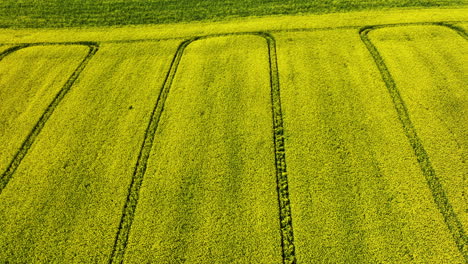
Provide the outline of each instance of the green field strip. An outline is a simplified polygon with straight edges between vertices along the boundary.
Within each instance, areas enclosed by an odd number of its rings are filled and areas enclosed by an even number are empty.
[[[189,0],[144,0],[135,0],[124,2],[120,0],[93,1],[85,0],[77,2],[59,2],[52,0],[46,0],[35,2],[5,0],[0,3],[0,27],[7,28],[74,27],[131,25],[144,24],[163,24],[200,21],[217,21],[238,19],[240,17],[303,14],[343,13],[364,10],[368,13],[372,10],[383,10],[387,12],[404,11],[404,9],[415,9],[432,8],[445,9],[449,8],[456,9],[466,8],[466,0],[418,0],[414,1],[392,0],[374,0],[358,1],[352,0],[330,1],[314,1],[296,0],[287,2],[278,0],[246,1],[225,1],[217,0],[204,2]]]
[[[46,122],[56,107],[70,89],[76,79],[96,50],[95,46],[83,45],[37,46],[28,48],[24,45],[14,46],[4,51],[0,56],[0,72],[4,72],[0,84],[0,90],[2,101],[0,108],[1,125],[0,144],[4,147],[0,159],[0,194],[8,183],[16,169]]]
[[[224,36],[195,41],[187,47],[182,57],[160,119],[141,190],[125,256],[125,262],[138,263],[150,260],[156,263],[177,263],[183,261],[191,263],[282,263],[281,237],[278,218],[279,214],[276,187],[274,145],[272,141],[272,122],[268,49],[265,40],[257,36]]]
[[[157,98],[173,55],[179,42],[148,42],[135,44],[103,45],[83,71],[67,95],[54,111],[17,169],[9,183],[0,196],[0,262],[21,263],[105,263],[110,258],[127,192],[154,103]]]
[[[402,122],[433,195],[435,201],[461,253],[468,262],[468,238],[466,231],[468,224],[468,184],[466,176],[468,171],[466,164],[468,140],[467,127],[468,121],[466,113],[468,93],[465,88],[468,83],[466,76],[466,69],[467,49],[466,40],[457,28],[432,25],[434,26],[415,26],[384,28],[376,29],[367,35],[364,39],[376,59],[397,108]]]
[[[463,259],[437,207],[402,127],[390,97],[371,56],[355,30],[332,30],[327,32],[275,33],[278,46],[278,63],[284,119],[290,200],[294,222],[294,241],[298,263],[441,263],[463,263]]]
[[[273,32],[279,30],[284,30],[347,27],[360,27],[368,25],[390,24],[395,23],[446,22],[451,23],[467,21],[467,8],[433,8],[413,10],[395,10],[337,13],[325,15],[301,15],[291,16],[283,15],[262,17],[240,18],[234,20],[226,21],[195,23],[187,23],[133,26],[112,27],[70,28],[55,29],[51,28],[25,29],[4,28],[0,29],[0,43],[6,44],[17,43],[56,42],[85,41],[93,41],[101,43],[111,41],[122,41],[148,39],[163,39],[174,38],[187,39],[197,36],[216,34],[251,32]]]

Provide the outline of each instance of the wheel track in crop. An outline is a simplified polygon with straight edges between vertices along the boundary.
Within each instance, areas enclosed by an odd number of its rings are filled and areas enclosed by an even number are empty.
[[[146,130],[144,139],[128,192],[121,219],[109,263],[123,263],[127,244],[138,202],[140,189],[142,185],[144,176],[160,118],[173,81],[184,52],[187,47],[192,43],[199,40],[217,37],[250,35],[262,37],[267,43],[270,72],[271,101],[272,105],[273,133],[277,190],[279,210],[279,216],[282,250],[282,262],[285,264],[291,264],[296,263],[295,250],[293,239],[292,221],[287,178],[284,139],[284,131],[280,95],[279,76],[277,63],[276,46],[276,42],[273,36],[268,33],[262,32],[244,32],[238,33],[215,34],[195,37],[184,41],[180,44],[173,58],[155,106],[153,110],[149,124]]]
[[[468,39],[468,35],[466,31],[461,27],[453,23],[449,22],[440,22],[435,24],[449,28],[453,30],[458,34],[465,39]]]
[[[25,44],[21,44],[23,45],[17,45],[9,48],[3,51],[0,55],[0,61],[7,56],[14,52],[27,47],[31,45]]]
[[[128,191],[126,200],[119,225],[111,255],[109,259],[109,263],[123,263],[124,257],[129,235],[134,218],[136,209],[138,203],[139,195],[145,172],[147,167],[147,163],[150,155],[158,125],[166,100],[184,51],[189,44],[197,39],[190,39],[182,42],[177,49],[165,78],[162,88],[152,112],[150,121],[145,132],[145,136],[140,151]]]
[[[395,81],[388,68],[382,56],[376,47],[370,39],[368,35],[371,31],[383,28],[394,27],[398,27],[412,25],[425,25],[440,26],[448,28],[454,31],[465,39],[467,39],[466,32],[462,29],[452,24],[445,22],[438,22],[434,23],[425,23],[395,24],[371,26],[362,27],[359,31],[361,39],[369,51],[375,62],[388,91],[392,98],[394,106],[409,142],[414,151],[421,170],[431,191],[435,203],[443,217],[446,224],[459,251],[468,263],[468,238],[462,224],[459,219],[452,206],[439,178],[436,173],[432,165],[428,154],[423,145],[422,141],[419,137],[410,117],[406,104],[402,98]]]
[[[27,154],[30,148],[46,123],[57,107],[72,87],[83,70],[99,48],[99,44],[92,42],[67,42],[65,43],[42,43],[22,44],[9,48],[0,54],[0,61],[7,56],[15,52],[24,48],[38,46],[69,45],[80,45],[87,46],[89,49],[87,54],[80,63],[57,94],[41,116],[16,153],[4,172],[0,175],[0,194],[7,185],[13,176],[13,175],[23,159]]]
[[[270,71],[271,97],[272,103],[273,135],[275,154],[276,175],[279,210],[280,210],[279,215],[282,243],[282,248],[283,264],[289,264],[296,263],[293,228],[292,221],[292,217],[289,194],[285,147],[283,116],[281,102],[279,78],[279,73],[277,61],[276,41],[272,35],[265,33],[259,34],[267,41],[269,53]]]

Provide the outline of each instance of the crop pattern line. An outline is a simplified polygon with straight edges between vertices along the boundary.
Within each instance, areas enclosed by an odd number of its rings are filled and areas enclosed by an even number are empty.
[[[361,39],[369,51],[375,62],[381,74],[383,80],[392,99],[399,118],[409,142],[413,149],[420,167],[432,194],[434,201],[443,217],[446,224],[452,236],[459,251],[468,263],[468,238],[459,219],[452,206],[440,180],[435,171],[430,161],[429,156],[422,143],[412,122],[406,105],[402,98],[395,81],[388,68],[382,56],[376,47],[370,39],[368,34],[372,31],[381,28],[402,26],[406,26],[409,24],[393,24],[389,25],[369,26],[361,28],[359,32]],[[457,27],[440,22],[442,23],[417,23],[420,25],[434,25],[447,27],[453,30],[466,39],[466,32]]]
[[[292,264],[297,262],[295,254],[294,237],[292,221],[292,216],[289,193],[286,160],[283,117],[281,103],[280,91],[279,74],[277,61],[276,42],[272,35],[264,33],[262,35],[267,41],[269,53],[270,73],[271,90],[272,110],[275,156],[276,177],[279,208],[279,214],[282,244],[282,255],[284,264]]]
[[[129,189],[126,202],[124,206],[122,215],[109,263],[123,263],[127,244],[132,224],[134,219],[140,192],[154,140],[160,118],[173,81],[185,49],[192,43],[198,40],[226,36],[252,35],[259,36],[265,39],[268,46],[270,74],[271,95],[273,126],[273,137],[275,153],[275,162],[279,213],[282,253],[282,262],[285,264],[291,264],[296,263],[295,250],[293,239],[292,221],[287,178],[284,139],[284,132],[281,105],[279,83],[279,76],[277,63],[276,46],[275,40],[270,34],[262,32],[244,32],[238,33],[215,34],[195,37],[185,41],[180,44],[174,56],[167,74],[147,128],[140,152]]]
[[[196,38],[194,39],[186,40],[179,45],[171,63],[170,68],[166,76],[155,106],[152,112],[150,121],[146,130],[145,135],[134,171],[131,183],[129,187],[126,201],[123,210],[122,215],[109,262],[110,263],[123,263],[125,251],[128,241],[130,231],[134,218],[139,197],[140,190],[153,144],[158,125],[162,112],[179,64],[185,49],[192,42],[196,40]]]
[[[14,52],[24,48],[35,46],[62,45],[83,45],[89,48],[88,52],[61,89],[57,94],[41,116],[16,153],[4,172],[0,175],[0,194],[7,185],[18,167],[46,123],[57,107],[72,87],[90,60],[98,50],[99,48],[98,44],[93,42],[70,42],[66,43],[48,43],[24,44],[12,47],[6,50],[0,54],[0,60],[13,53]]]
[[[9,48],[3,51],[0,55],[0,61],[7,56],[14,52],[24,48],[30,46],[29,44],[23,44],[21,45],[17,45]]]
[[[450,22],[439,22],[441,23],[437,23],[437,25],[444,26],[449,28],[453,30],[458,34],[465,39],[468,39],[468,35],[466,31],[461,27]]]

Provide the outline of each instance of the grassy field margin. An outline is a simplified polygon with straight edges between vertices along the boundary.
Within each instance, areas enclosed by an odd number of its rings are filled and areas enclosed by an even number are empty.
[[[363,1],[351,0],[342,0],[338,1],[326,0],[309,1],[299,0],[282,1],[278,0],[253,0],[249,1],[243,0],[219,0],[205,1],[183,0],[134,0],[130,1],[114,0],[95,1],[87,0],[77,1],[73,0],[55,1],[57,0],[25,1],[5,0],[0,3],[0,27],[7,28],[75,27],[135,25],[142,24],[161,24],[200,21],[214,21],[253,16],[264,16],[292,14],[321,14],[337,12],[346,12],[360,10],[393,10],[398,9],[439,7],[446,8],[467,5],[466,0],[367,0]]]
[[[115,43],[135,42],[151,40],[176,39],[182,41],[199,36],[218,34],[250,32],[268,32],[272,33],[286,31],[308,31],[338,28],[358,28],[370,25],[376,25],[402,23],[438,22],[468,22],[467,8],[443,9],[434,8],[422,10],[399,10],[358,12],[318,15],[303,15],[270,17],[237,19],[232,21],[218,22],[201,22],[158,25],[152,25],[113,27],[57,29],[0,29],[0,43],[7,45],[34,43],[92,41],[102,43],[108,42]]]

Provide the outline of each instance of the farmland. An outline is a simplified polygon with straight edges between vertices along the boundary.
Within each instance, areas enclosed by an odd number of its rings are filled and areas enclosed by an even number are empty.
[[[99,1],[87,0],[29,0],[2,0],[0,4],[0,28],[40,28],[80,26],[109,26],[174,23],[200,21],[218,21],[240,17],[293,14],[318,14],[364,10],[399,8],[456,7],[468,5],[467,0],[334,0],[318,0],[314,1],[296,0],[212,0],[208,1],[198,0],[103,0]]]
[[[373,38],[387,62],[388,69],[392,72],[402,97],[412,115],[414,127],[418,134],[411,134],[413,144],[419,144],[415,141],[421,140],[426,147],[426,151],[420,150],[416,152],[418,159],[424,161],[423,172],[428,181],[437,203],[444,216],[450,222],[449,227],[457,240],[460,248],[466,241],[462,232],[468,226],[468,218],[457,216],[464,215],[468,210],[468,200],[466,194],[468,185],[466,175],[467,168],[465,163],[468,143],[467,125],[468,121],[466,113],[468,105],[466,87],[466,54],[468,50],[464,45],[464,32],[457,32],[448,28],[433,26],[421,26],[419,27],[395,28],[376,30]],[[402,76],[402,71],[408,72],[412,68],[417,68],[411,81]],[[393,55],[389,58],[389,44],[401,52],[397,55]],[[413,63],[408,65],[409,57]],[[432,45],[426,45],[429,39]],[[424,63],[430,59],[431,64]],[[392,37],[388,36],[390,30]]]
[[[267,47],[261,37],[247,36],[214,38],[198,41],[187,47],[174,80],[155,137],[154,147],[148,161],[147,173],[153,177],[145,179],[133,226],[137,232],[131,232],[127,258],[131,262],[140,263],[148,259],[163,263],[179,262],[184,259],[201,263],[207,256],[215,262],[254,262],[281,263],[281,243],[277,228],[278,209],[276,191],[273,143],[271,139],[271,106]],[[152,250],[153,245],[158,245],[158,250]],[[200,76],[196,80],[190,76]],[[200,58],[213,58],[207,61]],[[193,61],[201,62],[194,65]]]
[[[82,46],[57,46],[53,47],[32,47],[23,49],[15,52],[10,56],[5,57],[1,64],[3,75],[1,81],[1,86],[8,88],[1,91],[2,104],[1,111],[1,132],[0,141],[3,148],[2,155],[0,161],[0,168],[3,172],[17,150],[25,140],[27,136],[39,120],[40,116],[66,82],[68,76],[70,76],[87,53],[87,48]],[[15,133],[14,139],[10,136]]]
[[[467,123],[467,8],[400,10],[254,18],[215,22],[117,27],[25,29],[33,20],[0,30],[0,144],[0,263],[376,263],[466,263],[468,259],[468,212]]]
[[[296,246],[303,249],[304,255],[298,255],[298,262],[368,262],[409,262],[414,254],[426,262],[437,262],[440,258],[448,260],[458,252],[447,250],[453,242],[449,233],[441,233],[445,225],[433,203],[427,184],[415,160],[408,158],[414,155],[408,144],[397,115],[394,111],[381,111],[393,108],[391,98],[380,96],[387,93],[385,85],[376,78],[379,74],[375,66],[369,63],[370,55],[354,30],[334,30],[309,33],[290,33],[278,34],[279,58],[279,67],[282,71],[282,93],[286,128],[291,127],[287,144],[288,167]],[[297,105],[296,101],[313,102]],[[299,84],[308,88],[298,90]]]

